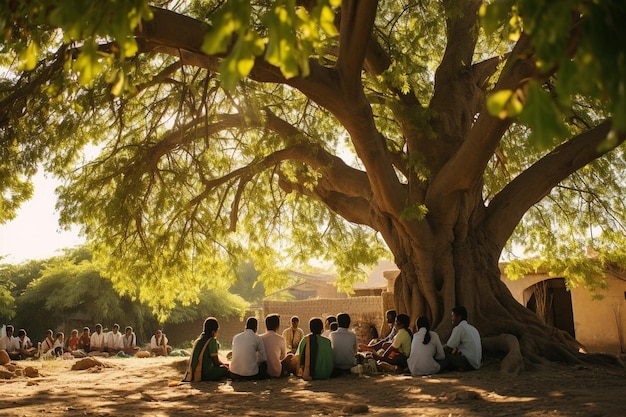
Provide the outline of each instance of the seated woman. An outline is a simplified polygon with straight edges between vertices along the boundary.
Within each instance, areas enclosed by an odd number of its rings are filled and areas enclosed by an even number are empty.
[[[133,356],[139,351],[139,347],[137,345],[137,341],[136,336],[131,326],[127,326],[125,329],[125,333],[123,337],[123,350],[125,354]]]
[[[330,339],[322,336],[323,326],[323,321],[319,318],[312,318],[309,323],[311,333],[305,336],[300,343],[298,348],[300,364],[303,379],[307,380],[316,379],[329,379],[333,370],[333,354]]]
[[[78,345],[78,349],[79,349],[87,354],[90,350],[90,339],[91,337],[90,332],[90,328],[86,326],[85,326],[82,333],[79,338]]]
[[[213,317],[209,317],[204,322],[203,331],[194,343],[193,349],[186,374],[183,380],[184,382],[215,381],[225,378],[229,372],[228,366],[220,361],[218,354],[220,345],[217,340],[217,336],[219,328],[219,322]]]
[[[66,352],[71,353],[73,357],[78,358],[82,358],[86,357],[86,352],[79,350],[79,344],[80,340],[77,329],[73,329],[68,340],[66,344]]]
[[[407,362],[410,371],[413,376],[430,375],[439,372],[445,359],[445,353],[439,337],[437,333],[430,330],[430,324],[428,318],[422,316],[416,320],[416,326],[418,330],[413,337],[410,355]]]
[[[410,322],[409,316],[405,314],[398,314],[395,320],[395,326],[397,332],[390,347],[386,349],[382,356],[376,352],[372,355],[378,362],[379,371],[393,371],[398,370],[403,371],[407,366],[407,360],[411,351],[412,334],[409,328]]]
[[[40,348],[41,354],[46,354],[50,352],[51,354],[53,351],[54,344],[55,342],[53,330],[49,329],[47,331],[46,338],[41,342],[40,343]]]

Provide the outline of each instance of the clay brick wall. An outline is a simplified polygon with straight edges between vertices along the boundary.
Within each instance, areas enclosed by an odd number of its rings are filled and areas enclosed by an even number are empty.
[[[367,343],[369,339],[369,326],[373,325],[379,330],[384,320],[384,310],[381,296],[367,296],[365,297],[353,297],[341,299],[319,299],[283,302],[266,300],[263,305],[263,316],[273,313],[279,314],[281,318],[281,330],[289,326],[291,316],[298,316],[300,320],[300,327],[304,330],[305,334],[310,332],[308,325],[309,320],[314,317],[318,317],[324,320],[329,316],[344,312],[349,314],[351,318],[351,329],[356,333],[358,343]],[[266,330],[263,322],[259,327],[260,334]]]

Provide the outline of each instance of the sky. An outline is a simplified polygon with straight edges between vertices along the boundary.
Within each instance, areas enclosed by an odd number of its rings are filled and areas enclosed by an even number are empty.
[[[63,231],[58,223],[58,214],[55,209],[56,197],[54,191],[58,184],[54,178],[46,177],[41,170],[33,179],[35,187],[33,198],[22,205],[17,216],[13,221],[0,225],[0,263],[21,263],[28,260],[43,259],[62,254],[62,249],[74,247],[85,242],[78,234],[78,228],[76,227],[69,231]]]

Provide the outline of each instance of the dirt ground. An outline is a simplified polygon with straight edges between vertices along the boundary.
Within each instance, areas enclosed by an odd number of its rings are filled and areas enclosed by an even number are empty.
[[[176,357],[156,358],[120,358],[102,359],[109,366],[78,371],[70,369],[76,360],[58,360],[21,362],[37,368],[40,374],[37,378],[18,377],[8,380],[0,380],[0,416],[51,416],[64,415],[83,416],[187,416],[207,414],[213,416],[338,416],[358,414],[368,416],[491,416],[563,417],[578,416],[594,417],[626,415],[626,370],[591,366],[548,364],[514,377],[500,375],[497,362],[486,363],[479,371],[460,373],[453,372],[429,377],[415,377],[400,375],[351,375],[324,381],[307,381],[294,377],[284,379],[253,382],[212,382],[173,384],[182,378],[188,359]]]

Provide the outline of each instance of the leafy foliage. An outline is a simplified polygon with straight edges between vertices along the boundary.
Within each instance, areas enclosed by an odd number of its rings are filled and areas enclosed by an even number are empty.
[[[609,258],[619,243],[609,231],[624,232],[623,181],[624,156],[621,146],[604,155],[623,141],[625,118],[624,43],[618,24],[625,11],[621,1],[579,1],[495,0],[481,8],[482,28],[475,24],[480,1],[381,2],[374,11],[369,3],[326,1],[196,1],[159,4],[173,10],[151,9],[148,1],[108,2],[102,20],[90,2],[41,0],[2,6],[3,65],[8,75],[0,84],[0,181],[3,219],[12,218],[16,207],[32,193],[28,180],[40,165],[66,180],[59,190],[63,224],[78,223],[91,239],[103,269],[74,265],[72,275],[87,285],[101,272],[129,300],[150,304],[162,319],[178,305],[198,305],[186,315],[196,317],[209,306],[208,293],[223,295],[236,281],[239,264],[252,259],[267,293],[287,283],[289,269],[306,264],[310,259],[333,260],[342,290],[366,276],[360,268],[392,250],[403,266],[423,260],[414,253],[440,254],[464,247],[451,239],[483,238],[490,233],[477,230],[493,203],[558,148],[610,121],[612,129],[589,163],[568,171],[578,160],[561,161],[562,171],[534,197],[531,184],[515,197],[533,200],[510,243],[522,243],[554,261],[551,268],[572,274],[572,282],[589,284],[593,265],[579,255],[588,246]],[[144,27],[154,18],[181,20],[181,12],[188,27]],[[442,271],[430,271],[433,293],[455,268],[442,266]],[[48,288],[62,276],[49,269],[36,287]],[[93,143],[101,153],[88,159],[80,152]],[[485,126],[497,126],[485,134],[472,132]],[[511,67],[524,74],[510,77]]]

